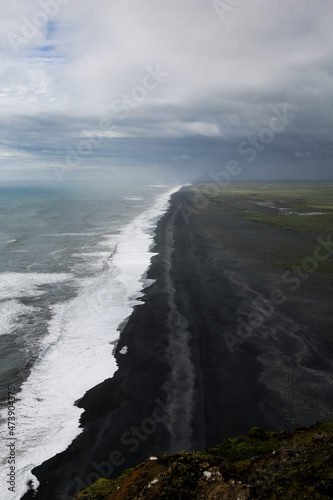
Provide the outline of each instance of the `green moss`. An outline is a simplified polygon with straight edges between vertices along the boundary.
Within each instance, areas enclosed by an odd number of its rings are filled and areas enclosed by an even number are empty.
[[[244,436],[226,439],[224,442],[212,449],[206,450],[205,454],[206,456],[210,455],[230,463],[234,462],[247,460],[253,456],[259,456],[273,451],[278,447],[281,442],[278,436],[271,435],[263,431],[262,429],[255,427],[249,431],[249,433]]]
[[[171,481],[167,487],[166,492],[178,491],[178,498],[187,498],[191,499],[196,497],[197,482],[199,478],[199,473],[198,468],[193,465],[192,459],[186,463],[182,463],[177,467],[175,467],[170,476]]]
[[[116,490],[121,483],[125,480],[132,470],[133,469],[129,469],[125,471],[124,470],[123,474],[116,479],[113,480],[101,478],[94,483],[90,486],[76,495],[73,500],[104,500]]]
[[[88,500],[92,499],[101,500],[105,499],[106,497],[114,491],[113,485],[113,481],[111,480],[100,478],[92,485],[75,496],[75,500]]]

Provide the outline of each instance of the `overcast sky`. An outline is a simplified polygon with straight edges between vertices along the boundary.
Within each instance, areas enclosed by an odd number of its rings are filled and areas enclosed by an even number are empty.
[[[25,170],[27,176],[38,170],[62,177],[69,172],[95,168],[117,170],[149,166],[174,171],[192,172],[194,178],[200,171],[224,168],[231,159],[244,166],[249,178],[293,178],[333,177],[333,55],[333,2],[328,0],[117,0],[12,0],[1,4],[1,48],[0,179]]]

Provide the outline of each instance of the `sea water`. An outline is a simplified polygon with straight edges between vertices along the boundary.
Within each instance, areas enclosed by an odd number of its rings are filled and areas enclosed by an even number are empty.
[[[27,489],[28,482],[38,488],[38,479],[30,473],[34,467],[65,449],[81,431],[79,421],[82,410],[74,404],[89,389],[113,375],[117,368],[113,352],[120,334],[119,327],[132,312],[134,305],[141,303],[142,290],[152,283],[145,277],[152,255],[154,230],[159,219],[167,209],[170,195],[179,188],[143,185],[131,190],[125,188],[96,191],[74,189],[12,187],[0,188],[0,424],[1,435],[0,462],[1,495],[4,500],[18,500]],[[15,477],[14,492],[9,481]]]

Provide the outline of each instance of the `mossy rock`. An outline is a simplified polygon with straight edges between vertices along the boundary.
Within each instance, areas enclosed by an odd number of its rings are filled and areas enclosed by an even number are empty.
[[[266,432],[259,427],[254,427],[250,429],[250,430],[247,434],[248,437],[260,440],[267,440],[268,438]]]
[[[104,500],[108,498],[112,494],[131,472],[133,469],[127,469],[117,478],[112,480],[108,479],[101,478],[84,490],[76,494],[73,500]]]
[[[102,478],[100,478],[93,484],[86,489],[77,494],[74,498],[76,500],[103,500],[114,491],[114,484],[113,486],[114,481]]]

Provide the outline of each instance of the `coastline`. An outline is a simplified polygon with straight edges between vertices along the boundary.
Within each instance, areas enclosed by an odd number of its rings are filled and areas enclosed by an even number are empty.
[[[115,353],[119,368],[114,376],[87,392],[77,404],[85,410],[81,418],[83,431],[65,451],[42,464],[33,471],[41,483],[37,495],[30,491],[22,498],[49,499],[69,499],[100,477],[116,477],[125,469],[135,466],[150,455],[202,449],[213,446],[225,438],[247,432],[251,427],[259,426],[267,430],[290,429],[298,424],[309,425],[319,418],[329,418],[333,407],[327,381],[330,356],[326,359],[324,350],[313,346],[308,324],[286,302],[275,307],[274,312],[265,323],[231,351],[224,337],[226,332],[234,334],[237,329],[236,315],[245,312],[248,297],[254,300],[270,296],[271,290],[267,275],[246,265],[234,248],[232,240],[239,230],[238,239],[246,238],[246,234],[232,214],[219,212],[217,221],[213,221],[214,231],[207,224],[209,215],[205,210],[186,221],[179,207],[188,201],[189,191],[184,189],[173,195],[170,208],[157,225],[155,255],[146,277],[157,281],[144,291],[142,305],[136,306],[121,334]],[[259,227],[256,232],[256,245],[264,244],[265,233]],[[126,354],[119,354],[125,345],[128,349]],[[182,407],[182,397],[185,393],[187,398]]]
[[[3,350],[2,377],[3,388],[10,384],[16,391],[15,409],[19,419],[18,444],[15,451],[15,491],[5,489],[3,499],[21,498],[27,490],[27,482],[36,487],[39,481],[29,472],[35,467],[65,450],[82,431],[79,424],[82,411],[75,404],[88,390],[112,376],[118,368],[113,353],[120,336],[119,326],[129,317],[145,286],[151,283],[144,278],[151,261],[154,232],[158,219],[168,210],[170,194],[180,188],[170,186],[158,187],[140,186],[141,200],[126,199],[126,190],[115,195],[111,192],[86,192],[82,198],[59,193],[51,220],[66,212],[66,208],[76,206],[72,214],[59,227],[50,222],[50,236],[46,238],[41,228],[38,232],[38,218],[35,212],[45,208],[44,190],[37,191],[35,203],[30,195],[24,198],[27,206],[36,205],[32,216],[27,215],[27,225],[35,228],[23,246],[27,252],[22,252],[27,268],[17,257],[17,272],[3,275],[2,289],[4,296],[25,297],[21,300],[8,300],[3,304],[17,304],[14,323],[7,328],[14,334],[1,337]],[[6,484],[8,469],[6,439],[1,446],[1,477]],[[8,413],[5,407],[1,412],[2,434],[9,437],[7,425]],[[29,366],[20,365],[20,352],[24,349]],[[18,384],[12,374],[23,370],[22,384]],[[32,259],[37,269],[29,268],[28,263]],[[84,228],[88,216],[90,228]]]

